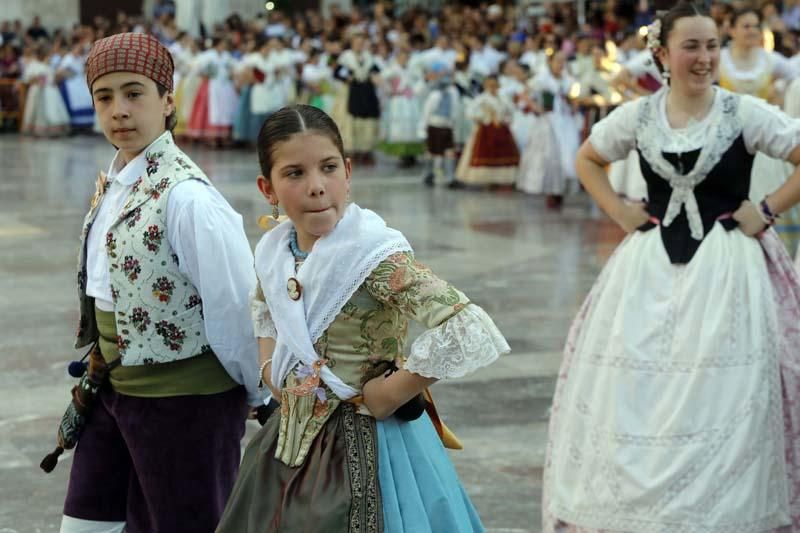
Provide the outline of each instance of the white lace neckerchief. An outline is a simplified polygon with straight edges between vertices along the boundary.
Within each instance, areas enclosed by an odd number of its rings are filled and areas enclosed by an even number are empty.
[[[291,221],[284,222],[265,235],[257,245],[255,253],[255,263],[260,285],[278,334],[273,354],[271,379],[274,384],[281,385],[289,372],[300,362],[310,366],[320,359],[314,348],[314,344],[332,323],[343,307],[375,268],[391,254],[413,250],[403,234],[387,226],[384,220],[374,212],[351,203],[332,232],[318,239],[307,259],[297,269],[289,245]],[[340,399],[349,399],[360,392],[346,384],[326,366],[321,366],[321,378]],[[295,301],[289,297],[287,286],[289,278],[295,278],[301,286],[301,298]]]
[[[339,63],[346,67],[351,73],[353,77],[356,81],[363,82],[368,80],[370,72],[375,63],[371,54],[367,51],[363,51],[358,55],[351,50],[347,50],[339,57]]]
[[[742,125],[738,115],[739,96],[723,89],[717,88],[711,111],[704,121],[707,125],[708,140],[701,150],[696,162],[691,170],[685,174],[680,174],[669,161],[665,159],[661,149],[677,134],[659,119],[660,109],[659,103],[662,98],[666,98],[668,87],[663,87],[659,91],[648,97],[644,97],[640,105],[636,130],[637,146],[656,174],[670,183],[672,191],[662,225],[668,227],[680,213],[681,207],[685,207],[691,235],[696,240],[702,240],[704,236],[702,220],[694,192],[694,188],[705,179],[708,174],[719,162],[723,155],[742,132]]]

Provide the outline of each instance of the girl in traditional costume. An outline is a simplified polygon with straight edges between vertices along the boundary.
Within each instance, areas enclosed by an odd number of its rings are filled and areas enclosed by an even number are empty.
[[[465,146],[456,169],[456,178],[463,183],[474,185],[513,185],[519,161],[519,153],[509,126],[513,117],[514,109],[512,104],[499,96],[499,85],[497,77],[489,75],[484,82],[484,91],[472,102],[466,113],[475,124],[475,128]]]
[[[56,74],[56,78],[59,82],[59,88],[71,118],[70,120],[72,129],[79,131],[89,131],[95,122],[94,112],[91,95],[86,87],[84,71],[85,54],[83,42],[76,38],[70,52],[61,58]]]
[[[67,109],[54,81],[54,72],[48,63],[48,50],[47,45],[40,45],[36,52],[36,59],[28,63],[25,68],[22,79],[28,86],[26,97],[25,109],[21,129],[22,133],[38,136],[52,136],[63,135],[69,132],[70,124],[70,117]]]
[[[568,191],[577,189],[574,161],[580,141],[578,128],[570,97],[570,91],[574,81],[566,72],[564,52],[555,52],[549,56],[546,68],[536,75],[531,82],[531,92],[535,103],[534,110],[540,112],[544,120],[536,120],[532,126],[517,177],[517,188],[527,193],[546,195],[548,207],[556,208],[561,206],[564,196]]]
[[[744,8],[735,12],[731,20],[731,43],[720,52],[719,83],[721,87],[734,92],[751,95],[779,105],[784,97],[777,90],[776,80],[791,81],[799,74],[790,61],[779,53],[765,50],[763,44],[760,12],[753,8]],[[750,196],[751,200],[756,201],[779,187],[789,175],[784,171],[784,161],[759,153],[754,161]],[[778,220],[775,227],[791,254],[795,253],[800,243],[800,209],[791,209]]]
[[[359,33],[352,37],[350,49],[343,52],[338,58],[338,67],[335,72],[336,77],[348,84],[347,101],[347,108],[351,136],[345,135],[347,153],[352,153],[356,162],[374,164],[373,151],[378,141],[380,109],[376,85],[377,80],[376,75],[381,71],[372,54],[365,48],[367,44],[366,38]]]
[[[261,348],[263,382],[281,402],[280,414],[274,414],[248,445],[235,488],[217,532],[221,533],[312,532],[367,533],[472,532],[484,530],[441,443],[457,446],[430,403],[418,396],[436,380],[463,376],[489,364],[510,348],[485,311],[416,260],[408,241],[375,213],[348,202],[351,169],[337,127],[328,116],[313,106],[295,106],[279,110],[267,120],[259,136],[259,157],[262,173],[257,184],[276,212],[281,204],[290,218],[265,235],[255,249],[259,284],[253,304],[254,323]],[[413,342],[408,359],[402,360],[409,319],[421,321],[430,329]]]
[[[263,37],[261,43],[253,39],[248,41],[246,51],[234,68],[233,80],[239,96],[232,129],[232,138],[236,143],[245,144],[250,140],[254,142],[255,138],[250,139],[250,132],[261,126],[260,122],[256,127],[251,105],[251,95],[254,84],[258,82],[258,66],[261,56],[260,46],[263,42]]]
[[[800,526],[800,330],[800,282],[784,247],[770,225],[776,216],[800,201],[800,172],[796,171],[781,188],[755,204],[748,200],[750,169],[757,151],[800,164],[800,124],[761,100],[715,87],[720,41],[715,22],[692,3],[679,3],[654,23],[656,57],[669,75],[670,84],[654,94],[620,106],[596,126],[578,154],[577,167],[582,184],[598,203],[629,235],[611,257],[583,305],[569,333],[553,403],[545,468],[543,512],[545,532],[719,532],[796,531]],[[649,194],[649,203],[625,203],[611,188],[604,170],[608,162],[623,158],[637,148]]]
[[[181,138],[189,137],[189,124],[198,92],[203,80],[201,69],[200,49],[198,43],[192,39],[189,44],[188,51],[185,57],[184,71],[179,88],[180,92],[180,99],[176,93],[177,124],[173,133],[176,137]]]
[[[213,48],[199,54],[197,67],[202,77],[194,102],[188,128],[190,137],[217,143],[223,143],[230,139],[232,126],[238,100],[238,96],[231,78],[234,66],[234,61],[228,50],[229,42],[222,38],[215,38]]]
[[[175,65],[174,83],[175,89],[175,106],[178,120],[172,135],[176,137],[183,137],[187,130],[187,125],[190,118],[190,111],[185,113],[185,107],[191,109],[197,86],[196,77],[192,75],[192,65],[197,53],[197,46],[191,35],[182,32],[170,49]],[[193,84],[195,91],[191,88]]]
[[[300,78],[303,89],[307,96],[308,104],[318,108],[327,113],[331,113],[335,96],[334,90],[332,69],[325,63],[323,54],[317,50],[312,50],[309,54],[307,62],[303,65]]]
[[[417,134],[421,112],[421,105],[419,97],[422,82],[416,78],[408,65],[408,53],[401,49],[382,75],[386,98],[381,120],[381,140],[380,149],[386,154],[400,158],[402,165],[408,167],[414,165],[416,158],[424,153],[425,149]]]

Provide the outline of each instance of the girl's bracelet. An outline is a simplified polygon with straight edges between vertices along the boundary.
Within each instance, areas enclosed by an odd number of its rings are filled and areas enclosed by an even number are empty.
[[[258,388],[262,390],[265,386],[264,377],[263,378],[263,373],[267,366],[272,363],[272,358],[268,359],[262,363],[259,369],[259,378]]]

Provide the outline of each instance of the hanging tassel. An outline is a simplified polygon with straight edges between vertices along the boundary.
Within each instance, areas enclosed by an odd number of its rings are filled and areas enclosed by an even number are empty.
[[[81,378],[85,372],[88,368],[88,363],[86,360],[90,353],[94,350],[97,345],[96,341],[84,355],[79,361],[73,361],[69,363],[68,368],[68,374],[75,378]]]
[[[64,448],[58,445],[53,452],[44,457],[44,458],[40,464],[40,467],[44,472],[49,473],[53,471],[58,462],[58,457],[64,452]]]
[[[81,378],[87,369],[89,364],[81,361],[71,361],[68,366],[68,371],[69,375],[75,378]]]

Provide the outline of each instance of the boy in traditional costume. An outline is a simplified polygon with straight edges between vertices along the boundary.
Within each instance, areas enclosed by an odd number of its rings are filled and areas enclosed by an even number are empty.
[[[94,402],[74,455],[61,532],[210,532],[215,529],[237,473],[248,402],[259,405],[257,348],[249,317],[249,295],[256,285],[252,255],[239,214],[234,211],[199,168],[175,145],[170,129],[176,124],[173,91],[173,61],[168,50],[153,37],[125,32],[96,42],[86,62],[87,81],[105,137],[118,149],[107,174],[100,173],[98,189],[83,227],[78,278],[80,317],[76,347],[93,344],[87,376],[93,385]],[[60,431],[59,448],[43,462],[43,468],[52,468],[63,444]]]

